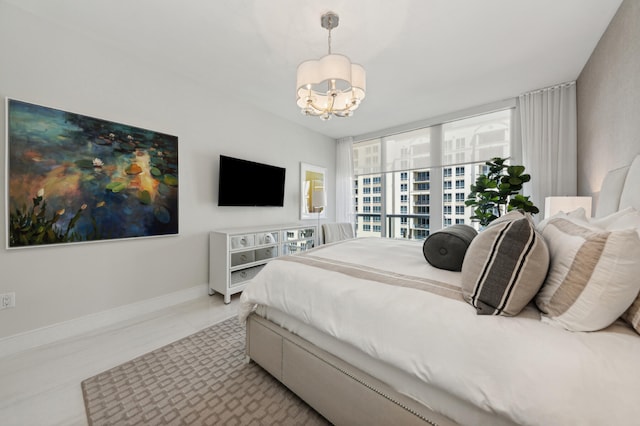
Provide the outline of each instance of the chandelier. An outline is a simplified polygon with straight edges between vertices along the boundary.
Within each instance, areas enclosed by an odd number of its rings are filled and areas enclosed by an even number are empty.
[[[328,54],[318,60],[309,60],[300,64],[297,69],[297,104],[301,109],[302,113],[309,116],[318,116],[323,120],[328,120],[333,115],[340,117],[350,117],[365,97],[365,69],[360,65],[351,63],[348,57],[338,54],[331,54],[331,30],[337,27],[339,22],[339,16],[331,11],[321,16],[321,26],[328,30]]]

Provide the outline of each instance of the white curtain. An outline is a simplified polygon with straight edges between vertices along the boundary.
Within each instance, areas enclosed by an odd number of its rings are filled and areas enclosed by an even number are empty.
[[[518,102],[522,140],[522,163],[531,177],[531,181],[524,188],[524,194],[530,196],[532,201],[540,210],[544,212],[544,201],[546,196],[571,196],[577,194],[577,133],[576,88],[575,82],[564,84],[519,95]]]
[[[342,222],[355,223],[355,210],[353,188],[353,174],[352,149],[353,137],[342,138],[337,141],[336,156],[336,198],[335,202],[336,208],[336,222]]]

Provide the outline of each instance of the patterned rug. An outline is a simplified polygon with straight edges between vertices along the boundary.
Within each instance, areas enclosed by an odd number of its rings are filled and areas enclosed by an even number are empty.
[[[283,385],[255,363],[245,361],[245,327],[234,317],[83,381],[82,388],[89,425],[328,425],[327,421]]]

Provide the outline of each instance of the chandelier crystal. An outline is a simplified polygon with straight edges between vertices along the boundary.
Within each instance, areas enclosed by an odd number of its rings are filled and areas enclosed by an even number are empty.
[[[331,30],[337,27],[339,22],[339,16],[331,11],[321,16],[321,26],[328,30],[328,54],[318,60],[308,60],[299,65],[297,71],[297,104],[301,109],[302,113],[309,116],[318,116],[323,120],[328,120],[333,115],[339,117],[350,117],[365,97],[366,83],[366,76],[364,68],[360,65],[351,63],[348,57],[338,54],[331,54]]]

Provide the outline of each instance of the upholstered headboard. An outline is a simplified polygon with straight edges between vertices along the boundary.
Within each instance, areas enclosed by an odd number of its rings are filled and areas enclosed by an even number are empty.
[[[596,208],[595,217],[603,217],[627,207],[633,207],[640,210],[640,155],[636,156],[631,165],[610,171],[605,177],[600,193],[598,203]]]

